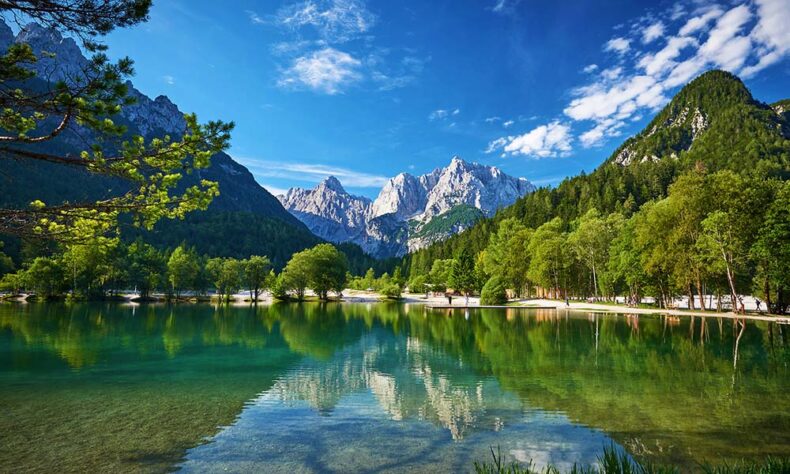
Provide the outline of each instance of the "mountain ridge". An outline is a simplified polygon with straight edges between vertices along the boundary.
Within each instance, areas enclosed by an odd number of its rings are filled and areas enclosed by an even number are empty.
[[[316,235],[333,242],[352,242],[358,244],[368,253],[377,257],[400,256],[465,229],[483,216],[491,216],[499,209],[536,188],[525,179],[511,177],[495,167],[465,161],[454,155],[447,167],[439,167],[423,175],[415,176],[408,173],[400,173],[387,181],[375,200],[348,194],[336,178],[330,176],[312,189],[292,188],[278,198],[285,208],[307,225]],[[475,208],[480,212],[459,212],[458,207]],[[442,225],[427,226],[435,219],[442,217]]]
[[[779,100],[769,105],[755,99],[740,79],[726,71],[712,70],[702,74],[684,86],[642,131],[627,139],[591,173],[567,178],[555,188],[543,187],[519,199],[513,204],[503,209],[492,219],[484,219],[468,230],[409,255],[403,263],[404,267],[425,275],[432,260],[453,257],[462,247],[476,253],[483,249],[490,235],[503,219],[514,218],[531,228],[536,228],[556,217],[569,224],[593,208],[603,213],[620,212],[628,217],[648,201],[665,198],[668,189],[678,175],[696,168],[713,172],[721,170],[787,180],[790,176],[790,99]]]
[[[183,176],[177,188],[182,190],[204,179],[219,183],[220,193],[211,203],[207,211],[190,213],[183,221],[163,219],[150,232],[123,226],[121,234],[129,238],[140,236],[162,247],[173,247],[184,242],[197,248],[198,252],[245,258],[252,254],[268,254],[279,269],[293,253],[321,242],[303,223],[283,208],[278,199],[257,183],[250,171],[222,151],[212,157],[210,166]],[[130,184],[119,179],[92,174],[85,170],[58,164],[33,161],[21,162],[9,159],[0,161],[0,206],[24,207],[37,198],[48,203],[94,201],[124,192]],[[27,42],[41,59],[30,66],[37,72],[37,78],[31,81],[31,86],[49,89],[51,83],[38,78],[44,77],[52,81],[73,79],[89,63],[80,47],[72,38],[62,36],[59,32],[33,23],[27,25],[15,35],[9,26],[0,19],[0,48],[8,48],[13,42]],[[182,111],[166,95],[160,95],[153,99],[135,88],[131,81],[127,81],[128,93],[137,102],[124,106],[112,120],[128,128],[127,135],[138,134],[148,139],[165,135],[180,137],[186,125]],[[53,151],[65,154],[79,154],[95,137],[77,124],[69,127],[47,145]],[[362,256],[362,252],[346,247],[351,260],[362,262],[354,271],[363,271],[373,260]],[[246,234],[231,245],[216,247],[212,241],[239,234]],[[17,239],[6,238],[6,250],[13,255],[19,255],[20,245]]]

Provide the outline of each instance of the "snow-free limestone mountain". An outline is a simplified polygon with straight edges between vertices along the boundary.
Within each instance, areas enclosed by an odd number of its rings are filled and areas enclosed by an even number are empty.
[[[356,242],[369,254],[378,257],[403,256],[407,251],[416,250],[467,228],[482,217],[493,215],[497,209],[511,204],[520,197],[535,189],[526,179],[509,176],[495,167],[467,162],[455,156],[448,166],[420,176],[402,173],[388,180],[374,201],[347,193],[336,178],[329,177],[312,190],[293,188],[279,198],[285,207],[320,237],[333,242]]]

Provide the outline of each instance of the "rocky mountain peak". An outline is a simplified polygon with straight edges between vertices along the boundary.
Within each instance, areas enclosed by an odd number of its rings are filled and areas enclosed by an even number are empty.
[[[77,43],[71,38],[65,38],[56,30],[44,27],[36,23],[28,23],[15,37],[14,42],[29,44],[39,59],[29,67],[36,71],[38,77],[52,82],[57,80],[74,81],[83,76],[84,70],[88,63]],[[51,53],[54,57],[43,56],[42,52]]]
[[[333,191],[337,193],[344,194],[348,194],[344,188],[339,180],[335,177],[330,175],[326,178],[319,184],[319,188],[321,188]]]
[[[733,120],[733,115],[752,108],[768,108],[763,104],[755,101],[749,91],[738,77],[728,72],[717,70],[712,70],[702,74],[683,87],[657,115],[643,131],[628,140],[616,151],[611,159],[616,164],[625,166],[636,163],[660,160],[666,158],[678,159],[683,152],[688,152],[702,139],[712,127],[724,126]]]
[[[283,205],[322,238],[335,242],[351,241],[358,244],[369,254],[379,257],[401,256],[408,250],[414,250],[466,228],[471,222],[460,222],[449,225],[435,226],[444,229],[441,235],[423,230],[434,218],[453,219],[492,215],[499,208],[510,204],[535,188],[527,180],[510,176],[493,167],[468,162],[455,155],[446,168],[437,168],[429,173],[416,177],[408,173],[400,173],[387,181],[374,201],[347,194],[337,179],[330,176],[312,190],[293,188],[280,198]],[[462,212],[451,212],[460,209],[467,210]]]

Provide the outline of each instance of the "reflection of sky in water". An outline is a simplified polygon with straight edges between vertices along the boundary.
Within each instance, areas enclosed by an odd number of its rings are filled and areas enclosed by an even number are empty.
[[[476,376],[457,359],[410,339],[378,333],[338,352],[328,361],[309,360],[283,377],[271,388],[249,403],[233,425],[225,428],[207,443],[189,450],[181,469],[188,471],[343,472],[395,471],[426,472],[468,472],[475,461],[490,460],[490,446],[499,446],[507,460],[533,461],[537,468],[551,462],[561,468],[570,468],[574,462],[593,463],[603,447],[612,442],[601,432],[571,423],[564,414],[547,412],[525,408],[516,396],[502,391],[495,379]]]

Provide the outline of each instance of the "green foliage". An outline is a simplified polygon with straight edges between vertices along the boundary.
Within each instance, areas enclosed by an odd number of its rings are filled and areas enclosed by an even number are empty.
[[[4,244],[3,242],[0,242],[0,276],[4,275],[11,272],[15,269],[15,265],[13,260],[7,255],[2,251]]]
[[[295,253],[284,269],[285,283],[288,288],[296,293],[297,299],[303,299],[306,287],[312,289],[320,299],[327,299],[329,291],[340,293],[344,289],[348,265],[346,258],[337,248],[330,244],[320,244],[310,249]]]
[[[481,293],[480,303],[483,305],[502,305],[508,302],[505,281],[500,277],[495,275],[490,277],[483,287]]]
[[[417,238],[423,238],[440,237],[451,234],[457,229],[470,227],[475,223],[484,217],[484,215],[481,210],[473,206],[472,205],[458,205],[446,212],[434,217],[427,223],[419,227],[413,232],[412,237]]]
[[[527,283],[527,269],[529,265],[529,254],[526,249],[531,238],[532,230],[527,228],[515,218],[508,218],[500,222],[496,232],[492,233],[487,246],[483,252],[481,258],[483,272],[487,275],[496,275],[501,277],[503,283],[513,289],[520,294]]]
[[[152,246],[143,242],[142,240],[137,240],[129,246],[127,254],[128,276],[128,283],[136,288],[142,298],[148,298],[152,290],[163,285],[167,270],[167,263],[163,254],[159,252]]]
[[[98,200],[79,202],[46,202],[36,197],[24,206],[0,208],[0,232],[26,237],[34,235],[64,242],[80,242],[111,233],[117,233],[120,216],[128,215],[136,225],[150,229],[161,218],[182,218],[192,210],[205,209],[219,191],[216,182],[201,180],[190,186],[179,189],[178,185],[183,173],[207,167],[211,156],[227,147],[233,125],[214,121],[201,126],[193,114],[185,114],[186,129],[177,137],[166,136],[151,138],[128,134],[119,116],[121,108],[134,102],[128,95],[127,81],[133,71],[131,59],[123,58],[113,64],[101,50],[106,49],[87,37],[104,34],[117,27],[132,25],[146,19],[150,0],[126,1],[115,0],[106,2],[86,1],[78,5],[55,2],[45,5],[34,2],[10,2],[2,8],[12,15],[20,15],[45,22],[46,26],[63,32],[81,35],[86,49],[93,54],[81,72],[48,84],[49,77],[38,77],[31,65],[39,60],[29,44],[12,44],[0,58],[0,83],[4,97],[0,124],[4,157],[16,159],[24,168],[47,163],[85,171],[91,174],[123,180],[127,183],[125,192]],[[79,135],[93,144],[77,153],[63,152],[56,143],[63,132],[79,126]]]
[[[430,286],[427,282],[426,276],[422,275],[417,275],[408,282],[408,288],[410,293],[425,293],[430,290]]]
[[[624,451],[616,448],[612,445],[604,448],[603,453],[598,456],[598,464],[586,466],[574,463],[570,470],[564,472],[571,474],[676,474],[682,471],[673,465],[656,465],[650,462],[645,463],[635,460]],[[790,471],[790,459],[768,457],[764,460],[759,462],[742,462],[731,465],[726,464],[716,465],[705,464],[701,466],[701,471],[707,474],[783,474]],[[523,466],[515,462],[507,463],[503,461],[501,451],[498,447],[496,451],[491,447],[492,460],[490,463],[474,461],[474,470],[475,474],[558,474],[562,472],[555,466],[550,464],[540,469],[535,468],[532,461]]]
[[[46,299],[56,296],[62,293],[65,288],[64,268],[58,260],[46,257],[37,257],[30,265],[24,274],[24,281],[25,285],[33,290],[39,298]]]
[[[471,252],[466,249],[462,249],[458,256],[454,261],[451,267],[447,285],[455,290],[467,295],[475,291],[479,288],[474,258]]]
[[[258,299],[259,293],[267,284],[271,267],[271,263],[267,256],[251,256],[250,258],[242,262],[244,269],[244,280],[250,292],[250,296],[255,303]]]
[[[686,295],[693,309],[698,298],[700,307],[705,308],[704,294],[730,293],[730,307],[737,308],[738,295],[754,290],[763,295],[772,311],[785,312],[790,304],[788,279],[790,260],[787,190],[786,180],[790,175],[790,126],[786,113],[774,109],[753,99],[741,82],[729,73],[714,71],[702,75],[684,88],[641,134],[626,141],[605,163],[592,173],[567,179],[554,189],[539,189],[469,230],[406,257],[403,263],[411,278],[424,274],[430,281],[439,271],[432,267],[464,250],[476,256],[479,272],[486,278],[497,276],[518,293],[535,285],[557,298],[567,295],[610,299],[624,293],[635,305],[646,295],[655,296],[660,305],[668,306],[677,295]]]
[[[184,289],[191,288],[195,286],[200,273],[200,264],[197,255],[193,249],[179,245],[171,254],[167,262],[168,278],[174,297],[179,298],[181,293]]]
[[[218,257],[210,259],[206,262],[206,269],[213,282],[217,292],[219,299],[229,301],[231,296],[239,290],[245,277],[245,262],[232,258],[224,258]]]
[[[402,286],[394,282],[390,282],[380,286],[378,290],[380,294],[389,299],[400,299],[402,291]]]

